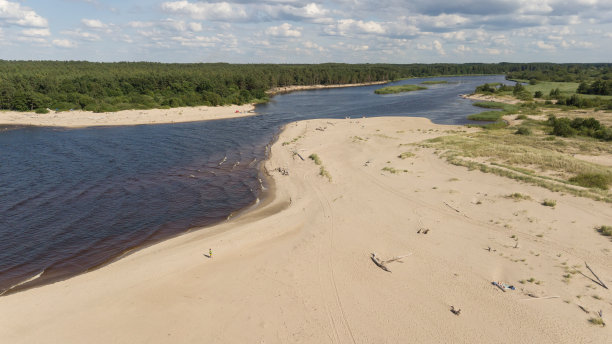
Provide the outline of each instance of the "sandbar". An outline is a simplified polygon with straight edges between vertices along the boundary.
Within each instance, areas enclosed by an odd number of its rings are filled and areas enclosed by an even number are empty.
[[[377,343],[606,343],[612,336],[611,326],[600,327],[589,322],[601,310],[605,321],[610,321],[612,293],[595,283],[584,262],[610,287],[612,283],[611,241],[594,230],[595,225],[612,224],[612,209],[608,204],[554,192],[495,175],[448,164],[434,150],[417,145],[423,140],[476,128],[435,125],[425,118],[319,119],[288,124],[278,138],[265,165],[275,188],[267,203],[216,226],[195,231],[148,247],[109,265],[74,278],[0,298],[0,341],[8,343]],[[383,260],[404,257],[387,265],[390,273],[381,269],[371,261],[371,253]],[[507,196],[514,192],[530,197],[521,201]],[[555,199],[555,207],[541,206],[543,199]],[[515,287],[503,291],[491,282]],[[317,155],[320,165],[308,156]],[[214,257],[206,257],[210,247]]]
[[[88,111],[78,110],[57,112],[53,110],[46,114],[39,114],[32,112],[0,111],[0,125],[29,126],[45,126],[73,128],[99,126],[118,126],[152,124],[178,123],[224,119],[256,115],[253,103],[244,105],[182,107],[178,108],[137,110],[126,110],[115,112],[96,113]]]

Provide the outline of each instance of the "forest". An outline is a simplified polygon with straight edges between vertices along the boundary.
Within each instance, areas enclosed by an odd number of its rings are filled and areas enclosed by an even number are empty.
[[[404,78],[457,75],[505,74],[509,77],[568,78],[575,80],[593,80],[593,76],[605,80],[612,75],[612,64],[570,64],[564,65],[544,63],[521,64],[515,63],[483,64],[479,63],[461,64],[342,64],[334,63],[310,65],[284,64],[237,64],[215,63],[179,64],[140,62],[99,63],[79,61],[12,61],[0,60],[0,110],[33,111],[44,113],[49,109],[63,111],[73,109],[82,109],[97,112],[117,111],[127,109],[167,108],[185,106],[239,104],[268,101],[267,91],[275,87],[298,85],[326,85],[398,80]]]

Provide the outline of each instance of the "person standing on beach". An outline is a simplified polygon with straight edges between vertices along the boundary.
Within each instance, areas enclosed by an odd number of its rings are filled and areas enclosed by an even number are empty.
[[[209,248],[209,258],[212,258],[212,250],[213,249]]]

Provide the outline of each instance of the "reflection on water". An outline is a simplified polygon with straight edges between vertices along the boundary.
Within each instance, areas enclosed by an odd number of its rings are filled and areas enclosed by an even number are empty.
[[[258,178],[260,163],[266,158],[266,148],[284,123],[302,119],[355,116],[422,116],[441,124],[464,124],[466,115],[483,110],[471,106],[471,101],[460,98],[459,94],[471,92],[475,87],[486,82],[503,82],[503,76],[433,78],[454,81],[449,84],[428,85],[429,90],[393,95],[377,95],[373,93],[377,86],[307,91],[275,96],[270,103],[256,106],[257,116],[226,120],[194,123],[76,129],[24,128],[0,132],[0,268],[0,292],[21,283],[17,290],[72,276],[96,267],[135,247],[149,244],[186,231],[190,228],[210,225],[225,220],[231,213],[254,203],[261,190]],[[394,84],[417,83],[424,79],[402,80]]]

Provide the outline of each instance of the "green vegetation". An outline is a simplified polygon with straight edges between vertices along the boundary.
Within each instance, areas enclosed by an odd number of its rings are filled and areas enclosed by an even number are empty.
[[[603,225],[595,228],[597,232],[604,236],[612,236],[612,226],[607,226]]]
[[[0,60],[0,110],[32,111],[37,108],[62,110],[79,109],[98,111],[116,111],[126,109],[164,108],[184,106],[239,104],[251,102],[265,102],[268,98],[266,91],[279,87],[298,85],[327,85],[396,80],[404,78],[425,77],[447,75],[469,75],[502,74],[515,68],[525,68],[526,64],[409,64],[405,65],[389,64],[341,64],[333,63],[313,65],[301,65],[251,64],[245,65],[221,63],[193,64],[170,64],[141,62],[97,63],[77,61],[10,61]]]
[[[384,171],[389,172],[393,174],[398,174],[402,172],[408,172],[408,170],[399,170],[392,167],[385,167],[381,170]]]
[[[604,126],[597,120],[593,118],[575,118],[571,120],[567,118],[558,118],[552,114],[548,119],[547,124],[552,127],[552,134],[557,136],[568,137],[576,136],[576,135],[592,137],[606,141],[612,141],[612,129]]]
[[[427,89],[428,88],[416,85],[398,85],[396,86],[390,86],[378,89],[374,91],[377,94],[393,94],[405,92],[410,92],[414,91]]]
[[[319,175],[325,177],[331,182],[332,178],[330,173],[326,170],[324,166],[321,166],[320,169]]]
[[[589,188],[598,188],[604,190],[608,190],[612,181],[612,174],[594,173],[582,173],[578,175],[570,178],[569,181],[570,182],[577,185]]]
[[[543,206],[554,207],[556,206],[556,200],[552,200],[546,199],[541,203]]]
[[[299,136],[297,137],[296,137],[290,141],[286,141],[282,143],[282,146],[284,146],[295,143],[296,142],[304,136]]]
[[[309,156],[309,157],[312,161],[313,160],[316,165],[322,165],[322,161],[321,160],[317,154],[314,153]]]
[[[413,157],[416,155],[413,153],[408,151],[406,152],[401,153],[398,157],[401,159],[404,159],[408,158]]]
[[[473,104],[474,106],[491,109],[499,109],[502,111],[487,111],[470,115],[467,118],[471,120],[480,121],[489,121],[493,122],[498,121],[505,115],[507,115],[515,113],[519,110],[519,106],[508,104],[496,102],[478,102]]]
[[[528,136],[533,134],[532,130],[528,127],[524,126],[520,126],[522,127],[519,127],[515,133],[515,134],[520,135],[526,135]]]
[[[589,322],[594,325],[605,326],[605,323],[601,317],[592,317],[588,319]]]
[[[527,200],[531,200],[531,198],[529,195],[525,195],[520,193],[514,193],[506,196],[506,198],[508,198],[512,199],[516,201]]]
[[[516,127],[506,128],[438,137],[423,142],[419,146],[441,150],[440,156],[452,164],[502,176],[546,188],[552,191],[562,192],[603,201],[612,202],[612,196],[607,189],[602,187],[612,176],[611,168],[575,158],[573,154],[593,155],[612,154],[612,144],[595,140],[591,138],[578,136],[567,138],[563,138],[547,135],[550,128],[546,121],[538,121],[529,119],[522,122],[521,127],[529,128],[533,135],[515,135]],[[582,183],[587,189],[576,187]]]

